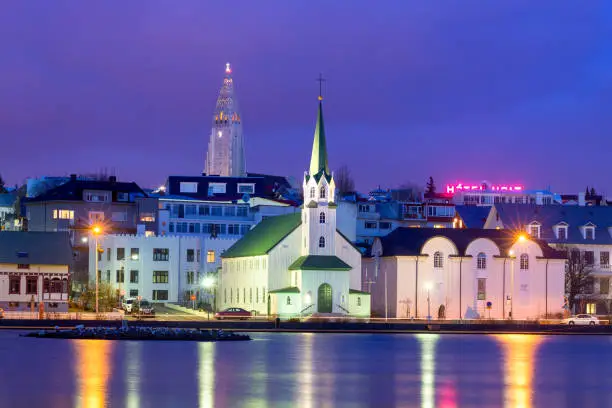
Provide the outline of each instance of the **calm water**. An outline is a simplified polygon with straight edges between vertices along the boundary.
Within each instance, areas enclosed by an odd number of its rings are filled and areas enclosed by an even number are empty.
[[[220,343],[67,341],[19,338],[16,331],[0,331],[0,407],[30,407],[366,407],[470,407],[606,407],[612,405],[612,338],[601,336],[565,336],[469,335],[255,334],[252,342]]]

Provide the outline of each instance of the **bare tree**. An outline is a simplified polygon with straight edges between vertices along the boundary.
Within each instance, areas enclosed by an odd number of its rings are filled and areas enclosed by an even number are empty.
[[[334,174],[334,179],[337,191],[340,196],[346,193],[355,192],[355,184],[351,174],[350,169],[345,165],[341,165],[338,169]]]
[[[0,194],[4,194],[8,192],[6,188],[5,187],[5,182],[1,175],[0,176]]]
[[[432,176],[430,176],[428,181],[426,185],[426,189],[425,193],[428,194],[434,194],[436,191],[436,186],[434,180]]]
[[[573,310],[578,297],[581,295],[589,294],[589,288],[592,288],[592,279],[591,274],[593,270],[592,265],[592,261],[585,256],[585,253],[575,248],[561,248],[566,250],[567,258],[565,277],[565,285],[569,309]]]

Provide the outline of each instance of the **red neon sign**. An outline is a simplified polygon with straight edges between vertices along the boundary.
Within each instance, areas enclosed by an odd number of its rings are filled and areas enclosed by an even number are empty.
[[[497,191],[518,192],[523,191],[524,187],[520,185],[508,185],[502,184],[498,185],[472,184],[456,183],[458,184],[446,184],[446,192],[452,194],[462,191]]]

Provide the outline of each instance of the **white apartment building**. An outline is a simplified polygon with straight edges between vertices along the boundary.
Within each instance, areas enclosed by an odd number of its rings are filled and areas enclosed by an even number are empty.
[[[98,238],[98,269],[101,282],[106,282],[126,297],[140,297],[155,302],[180,302],[188,300],[192,294],[201,299],[204,295],[202,281],[206,270],[213,270],[220,265],[219,253],[235,241],[222,238],[206,239],[200,237],[171,235],[158,236],[143,235],[106,235]],[[95,240],[90,238],[90,281],[95,281]]]

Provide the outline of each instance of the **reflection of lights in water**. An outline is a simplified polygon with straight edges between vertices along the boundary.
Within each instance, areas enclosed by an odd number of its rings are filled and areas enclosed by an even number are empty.
[[[534,367],[535,353],[539,345],[545,338],[535,335],[511,334],[503,334],[501,335],[495,335],[496,339],[502,343],[504,351],[504,377],[505,383],[504,394],[505,406],[515,408],[528,408],[532,406],[532,382]]]
[[[141,370],[141,350],[142,342],[126,342],[127,359],[126,368],[127,399],[126,404],[127,408],[136,408],[140,407],[140,376],[142,375]]]
[[[436,343],[439,338],[438,334],[423,333],[415,335],[421,346],[421,406],[425,408],[433,408],[435,405],[435,351]]]
[[[112,354],[113,342],[94,340],[75,340],[71,342],[76,352],[76,370],[78,389],[75,404],[76,408],[96,408],[106,406],[107,383],[109,378],[110,368],[110,355]]]
[[[441,408],[457,408],[457,394],[454,381],[447,379],[442,382],[438,387],[439,391],[438,392],[439,402],[438,406]]]
[[[303,354],[301,357],[301,362],[298,373],[298,381],[299,385],[297,389],[299,396],[299,402],[298,406],[302,408],[314,407],[312,396],[313,398],[313,358],[312,353],[314,334],[312,333],[304,333],[300,336],[303,340]]]
[[[215,376],[214,368],[215,348],[214,350],[215,344],[212,342],[198,342],[198,368],[199,402],[199,408],[208,408],[214,406],[214,398]]]

